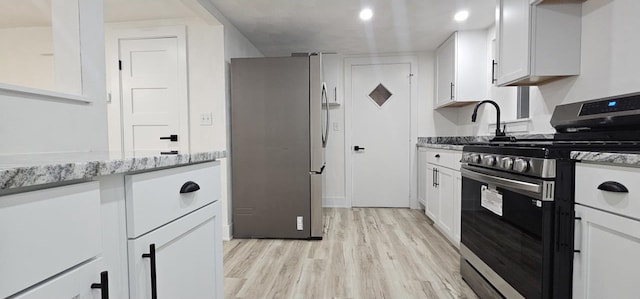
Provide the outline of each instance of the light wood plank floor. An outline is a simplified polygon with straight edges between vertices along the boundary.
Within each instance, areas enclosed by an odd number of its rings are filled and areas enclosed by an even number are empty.
[[[381,208],[365,208],[339,209],[329,208],[324,210],[324,239],[320,241],[235,239],[224,243],[224,286],[225,298],[378,298],[477,298],[473,292],[462,279],[459,273],[459,254],[432,226],[430,221],[420,210]]]

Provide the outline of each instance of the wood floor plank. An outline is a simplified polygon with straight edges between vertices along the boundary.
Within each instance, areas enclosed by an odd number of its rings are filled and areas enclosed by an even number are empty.
[[[355,208],[351,209],[325,208],[324,213],[324,235],[322,241],[290,240],[256,240],[236,239],[224,242],[224,252],[225,298],[373,298],[478,298],[462,279],[459,272],[459,254],[435,228],[423,212],[417,210],[382,208]]]

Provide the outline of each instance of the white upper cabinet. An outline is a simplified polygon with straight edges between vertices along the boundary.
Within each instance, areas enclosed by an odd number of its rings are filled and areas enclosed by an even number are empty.
[[[456,32],[447,39],[436,51],[436,95],[435,108],[451,106],[462,106],[477,102],[486,99],[488,88],[488,76],[487,35],[485,31],[481,30],[473,31],[462,31]]]
[[[340,101],[338,93],[338,84],[340,77],[340,70],[342,66],[341,60],[342,56],[338,54],[322,54],[323,81],[326,85],[326,94],[328,102],[330,106],[339,105]]]
[[[581,4],[576,2],[560,3],[556,1],[540,3],[529,0],[499,0],[496,24],[497,54],[497,85],[502,86],[531,85],[538,85],[545,81],[566,76],[578,75],[580,70],[581,9]]]

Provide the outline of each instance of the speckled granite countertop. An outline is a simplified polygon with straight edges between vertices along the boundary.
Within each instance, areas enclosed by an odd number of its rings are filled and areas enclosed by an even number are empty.
[[[418,143],[417,145],[418,147],[431,148],[437,149],[454,150],[460,151],[463,149],[464,145],[451,144],[447,144],[427,143]]]
[[[189,154],[169,155],[158,155],[158,152],[136,152],[135,154],[126,156],[122,153],[106,152],[81,152],[48,154],[0,155],[0,190],[75,180],[89,179],[99,176],[138,171],[210,161],[226,157],[226,151],[199,152]]]
[[[571,159],[578,160],[584,162],[596,163],[603,164],[613,164],[623,166],[640,167],[640,152],[634,153],[622,153],[600,152],[576,151],[572,151],[570,155],[571,155]]]
[[[418,137],[417,147],[422,147],[443,149],[456,150],[462,150],[463,146],[469,144],[488,143],[493,136],[442,136],[438,137]],[[519,140],[531,140],[552,139],[554,134],[521,134],[517,135],[512,135]]]

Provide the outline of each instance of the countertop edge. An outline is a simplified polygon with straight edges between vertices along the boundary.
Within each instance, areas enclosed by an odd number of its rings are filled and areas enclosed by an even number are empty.
[[[163,168],[213,161],[226,157],[226,150],[217,151],[199,152],[189,154],[137,157],[118,159],[90,160],[78,162],[77,161],[44,163],[39,165],[27,166],[17,166],[4,169],[0,169],[0,191],[17,188],[27,187],[72,181],[92,179],[96,177],[117,174],[124,174],[132,172],[145,171]]]
[[[600,152],[584,151],[571,151],[570,156],[572,160],[583,162],[598,164],[605,164],[622,166],[631,167],[640,167],[640,154],[628,153]]]

